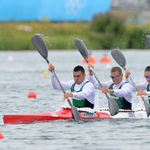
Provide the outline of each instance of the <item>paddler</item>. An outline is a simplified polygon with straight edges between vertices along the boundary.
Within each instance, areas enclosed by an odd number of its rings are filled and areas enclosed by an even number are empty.
[[[148,66],[145,68],[144,75],[145,79],[147,80],[141,83],[136,84],[137,89],[139,90],[137,94],[137,96],[141,96],[146,95],[148,96],[149,106],[150,104],[150,66]],[[134,86],[128,77],[131,73],[129,70],[126,70],[125,73],[126,81],[132,85],[134,93],[136,90]],[[145,90],[147,91],[144,91]]]
[[[71,92],[70,93],[66,93],[64,94],[64,98],[67,99],[70,97],[72,97],[72,99],[73,105],[80,108],[81,107],[88,107],[93,109],[94,107],[95,93],[95,89],[92,83],[85,79],[85,71],[83,67],[81,66],[76,66],[73,70],[73,74],[74,80],[73,80],[66,82],[61,82],[62,86],[63,86],[64,90],[71,90]],[[54,88],[55,89],[61,90],[61,88],[56,79],[55,75],[52,73],[51,74],[51,81]],[[51,64],[49,64],[49,70],[52,72],[52,70],[55,70],[54,66]]]
[[[103,88],[101,88],[99,84],[95,78],[94,77],[93,73],[91,69],[91,67],[94,68],[94,66],[89,63],[88,65],[89,73],[89,81],[93,83],[94,87],[97,89],[101,89],[102,91],[102,93],[110,93],[110,97],[114,99],[117,102],[119,109],[130,110],[132,110],[132,101],[133,93],[132,86],[128,83],[123,80],[123,76],[122,71],[120,67],[113,67],[111,70],[110,75],[111,73],[110,77],[112,80],[105,82],[101,82]]]

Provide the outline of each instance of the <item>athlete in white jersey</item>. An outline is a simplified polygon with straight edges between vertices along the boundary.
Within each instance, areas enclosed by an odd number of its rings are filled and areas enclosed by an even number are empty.
[[[122,71],[119,67],[113,67],[111,70],[111,74],[110,76],[112,80],[105,82],[101,82],[103,88],[102,89],[102,93],[110,93],[110,97],[111,97],[117,102],[119,109],[125,109],[132,110],[132,101],[133,93],[132,86],[128,83],[123,80],[123,76]],[[94,68],[95,67],[90,64],[88,64],[89,72],[89,81],[93,83],[94,87],[97,89],[101,89],[100,85],[94,77],[92,72],[90,68]]]
[[[144,76],[146,79],[147,80],[141,83],[136,84],[137,89],[139,90],[137,94],[137,96],[147,95],[148,96],[149,104],[150,106],[150,66],[148,66],[145,68],[144,75]],[[132,85],[133,89],[133,91],[137,91],[136,90],[134,86],[128,77],[129,74],[130,76],[131,72],[127,70],[126,71],[126,75],[125,73],[126,81]]]
[[[68,82],[61,82],[62,87],[63,85],[64,90],[71,90],[71,93],[66,93],[64,94],[64,98],[66,99],[70,97],[72,97],[72,99],[73,105],[80,108],[81,107],[89,107],[93,109],[94,107],[95,93],[95,89],[92,83],[85,79],[85,71],[83,67],[81,66],[76,66],[73,71],[74,80],[72,80]],[[51,81],[54,88],[55,89],[61,90],[61,88],[57,81],[57,80],[54,74],[52,73],[51,74]],[[55,70],[54,66],[51,64],[49,64],[49,70],[52,72],[52,69]]]

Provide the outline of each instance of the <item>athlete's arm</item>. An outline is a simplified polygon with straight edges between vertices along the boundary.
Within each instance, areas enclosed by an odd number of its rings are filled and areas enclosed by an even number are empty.
[[[93,84],[89,82],[85,84],[81,92],[75,93],[73,93],[73,97],[80,99],[84,99],[84,98],[88,99],[89,96],[94,95],[95,95],[95,90],[93,85],[91,85]]]
[[[117,96],[122,97],[126,97],[126,96],[131,94],[133,91],[132,86],[130,84],[126,83],[121,87],[123,88],[119,89],[113,89],[114,91],[113,95],[114,94]]]
[[[52,72],[51,74],[51,81],[54,89],[56,89],[61,90],[61,88],[54,74]],[[71,87],[71,82],[73,81],[68,81],[70,82],[61,82],[61,84],[64,89],[65,90],[69,90]]]
[[[90,76],[89,74],[89,81],[93,84],[95,89],[100,89],[101,90],[102,89],[98,82],[95,78],[94,75]],[[111,79],[110,81],[105,82],[101,82],[102,86],[102,87],[106,88],[110,88],[109,87],[112,83]]]

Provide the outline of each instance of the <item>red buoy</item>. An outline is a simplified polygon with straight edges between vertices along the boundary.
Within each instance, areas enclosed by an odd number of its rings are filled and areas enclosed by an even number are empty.
[[[3,134],[0,132],[0,139],[4,138]]]
[[[112,61],[108,56],[104,56],[102,57],[97,61],[100,63],[111,63]]]
[[[28,93],[28,98],[36,98],[36,93],[32,91]]]
[[[88,58],[89,63],[96,63],[96,60],[93,56],[89,55]],[[82,63],[86,63],[85,59],[83,57],[82,62]]]

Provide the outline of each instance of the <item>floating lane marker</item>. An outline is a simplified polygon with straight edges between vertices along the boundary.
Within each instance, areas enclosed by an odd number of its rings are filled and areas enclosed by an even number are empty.
[[[36,98],[36,93],[32,91],[28,93],[28,98]]]
[[[55,61],[54,60],[53,65],[57,65],[58,63],[59,62]]]
[[[41,74],[45,75],[49,75],[49,71],[45,71]]]
[[[0,139],[3,139],[4,137],[2,133],[0,131]]]

